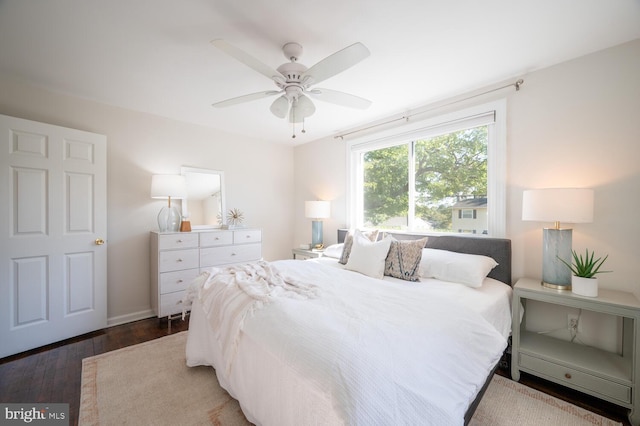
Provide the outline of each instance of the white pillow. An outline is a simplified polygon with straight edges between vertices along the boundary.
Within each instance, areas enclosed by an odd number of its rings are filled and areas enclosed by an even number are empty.
[[[476,289],[481,286],[484,279],[498,263],[493,258],[486,256],[453,252],[445,250],[424,248],[420,265],[420,276],[426,278],[436,278],[444,281],[460,283]]]
[[[324,249],[324,256],[333,258],[340,259],[341,256],[343,251],[344,246],[343,242],[342,243],[330,245]]]
[[[356,231],[353,240],[353,244],[349,258],[345,266],[346,269],[362,273],[371,277],[382,279],[384,275],[385,263],[392,239],[389,235],[380,241],[372,242],[359,231]]]

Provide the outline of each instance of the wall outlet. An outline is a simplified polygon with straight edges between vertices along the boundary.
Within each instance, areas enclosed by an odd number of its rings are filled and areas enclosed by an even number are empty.
[[[581,329],[579,321],[579,316],[575,314],[568,314],[567,319],[567,326],[569,330],[574,332],[577,333],[581,331]]]

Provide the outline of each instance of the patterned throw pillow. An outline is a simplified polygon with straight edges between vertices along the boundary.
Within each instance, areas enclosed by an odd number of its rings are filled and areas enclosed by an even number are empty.
[[[393,240],[390,247],[385,263],[385,268],[384,275],[409,281],[420,281],[420,264],[422,256],[422,251],[429,237],[427,237],[417,240]]]
[[[354,230],[350,230],[345,238],[344,243],[342,254],[338,262],[345,265],[348,261],[351,251],[353,243]],[[362,234],[367,237],[370,241],[374,242],[377,241],[379,232],[378,230],[370,230],[368,231],[361,231]]]

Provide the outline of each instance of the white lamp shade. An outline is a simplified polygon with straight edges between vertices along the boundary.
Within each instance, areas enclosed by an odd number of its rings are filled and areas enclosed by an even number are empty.
[[[179,175],[152,175],[151,192],[151,198],[162,199],[173,198],[180,199],[185,198],[187,193],[185,176]]]
[[[318,219],[329,218],[330,216],[330,201],[305,201],[305,216],[308,218]]]
[[[523,193],[523,205],[522,220],[529,221],[576,223],[589,223],[593,221],[594,192],[592,189],[572,188],[549,188],[547,189],[539,189],[525,190]]]

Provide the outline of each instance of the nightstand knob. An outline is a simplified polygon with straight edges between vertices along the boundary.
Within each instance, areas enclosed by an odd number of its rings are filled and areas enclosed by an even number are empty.
[[[572,377],[570,373],[565,373],[565,375],[564,375],[566,379],[571,379]]]

